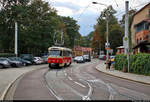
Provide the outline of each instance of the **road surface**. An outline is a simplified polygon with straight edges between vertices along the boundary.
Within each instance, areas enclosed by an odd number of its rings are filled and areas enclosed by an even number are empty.
[[[112,76],[103,73],[95,69],[97,65],[102,63],[103,62],[97,59],[92,59],[92,61],[91,62],[81,63],[80,64],[74,63],[69,67],[64,68],[60,69],[52,69],[46,68],[37,70],[29,73],[25,75],[15,83],[13,88],[10,90],[16,90],[14,91],[9,91],[7,96],[12,96],[13,100],[150,100],[150,85],[147,85],[127,80]],[[9,93],[13,92],[13,94]]]

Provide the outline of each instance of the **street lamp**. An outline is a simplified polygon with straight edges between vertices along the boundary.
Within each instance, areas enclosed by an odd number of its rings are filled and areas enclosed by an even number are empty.
[[[106,22],[107,20],[106,24],[107,22],[106,27],[106,35],[107,33],[106,38],[106,42],[107,42],[105,46],[107,46],[105,47],[109,48],[110,44],[109,43],[109,39],[108,38],[109,34],[108,21],[108,12],[106,12]],[[94,4],[98,4],[103,5],[107,7],[108,7],[108,5],[101,3],[95,2],[91,2]],[[108,49],[105,50],[107,50],[107,61],[109,57],[109,54]]]

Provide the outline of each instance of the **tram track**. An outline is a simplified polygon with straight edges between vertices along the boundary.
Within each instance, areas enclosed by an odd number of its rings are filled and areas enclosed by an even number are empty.
[[[46,67],[40,67],[42,68],[38,68],[34,70],[29,71],[20,75],[14,80],[11,80],[13,81],[9,83],[9,84],[3,93],[2,97],[1,95],[1,100],[13,100],[13,96],[18,85],[20,81],[20,79],[21,81],[23,77],[28,74],[38,70],[48,68]]]
[[[70,81],[81,87],[84,88],[90,87],[89,88],[87,94],[84,95],[76,90],[76,89],[73,88],[72,85],[70,87],[69,83],[67,84],[68,86],[71,90],[73,92],[77,95],[81,97],[81,100],[91,100],[90,97],[90,96],[92,93],[93,88],[92,87],[90,84],[90,83],[83,79],[73,80],[75,79],[70,76],[69,77],[69,73],[68,75],[66,70],[67,68],[63,70],[62,71],[62,72],[59,70],[60,71],[56,70],[55,74],[58,79],[59,75],[67,78],[68,79],[67,82],[69,80]],[[53,88],[52,87],[52,86],[48,85],[48,86],[50,90],[53,94],[58,100],[64,100],[64,98],[61,98],[63,97],[59,95],[57,91]],[[86,86],[79,82],[81,81],[86,84],[88,85]],[[44,75],[47,76],[45,75],[49,73],[48,72]],[[47,82],[46,77],[45,78],[45,79]],[[63,72],[64,76],[62,74]],[[73,74],[72,72],[71,74]],[[52,85],[52,83],[50,84]]]

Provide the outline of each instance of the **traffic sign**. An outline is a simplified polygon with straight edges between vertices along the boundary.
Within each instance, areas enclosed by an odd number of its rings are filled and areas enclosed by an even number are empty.
[[[110,47],[107,47],[104,49],[109,50],[110,50]]]

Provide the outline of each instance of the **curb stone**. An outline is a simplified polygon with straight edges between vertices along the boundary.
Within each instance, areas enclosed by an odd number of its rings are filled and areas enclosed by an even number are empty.
[[[136,80],[123,77],[119,76],[109,73],[103,71],[98,68],[99,65],[98,65],[94,68],[97,68],[95,69],[103,73],[113,76],[123,79],[136,82],[148,85],[150,85],[150,83],[140,81]]]

